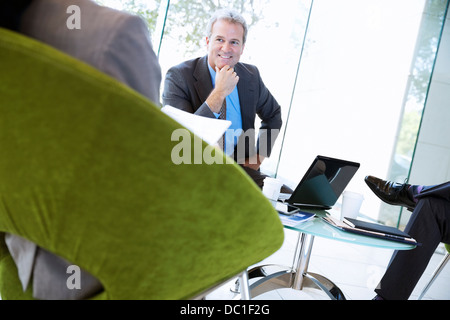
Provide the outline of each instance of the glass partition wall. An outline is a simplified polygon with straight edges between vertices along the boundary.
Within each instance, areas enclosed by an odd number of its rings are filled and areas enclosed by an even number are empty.
[[[185,60],[206,55],[205,29],[210,14],[218,8],[226,6],[239,10],[247,20],[249,27],[248,39],[241,60],[258,66],[264,82],[282,107],[283,127],[271,157],[264,161],[262,169],[265,173],[277,177],[293,188],[298,183],[316,155],[322,155],[360,162],[361,167],[347,188],[365,195],[361,212],[368,218],[391,225],[399,226],[401,213],[399,207],[383,206],[364,183],[364,176],[371,175],[403,182],[408,176],[441,33],[449,0],[234,0],[225,2],[217,0],[202,1],[198,0],[97,0],[101,4],[137,13],[148,21],[155,50],[158,54],[164,78],[167,69]]]
[[[447,0],[440,0],[438,1],[425,1],[425,5],[417,36],[414,50],[404,94],[402,105],[402,113],[399,121],[394,149],[392,154],[388,172],[388,179],[401,182],[409,178],[411,165],[413,160],[422,118],[424,112],[433,71],[443,29],[443,25],[448,12],[449,5]],[[380,209],[379,219],[395,226],[402,227],[408,222],[411,213],[403,208],[395,207],[382,203]]]
[[[276,171],[277,177],[298,181],[314,156],[320,154],[360,162],[361,167],[347,188],[365,195],[361,212],[373,220],[400,227],[400,207],[385,205],[375,196],[365,184],[364,179],[365,175],[373,175],[385,179],[403,182],[408,176],[421,117],[439,42],[448,1],[418,0],[379,0],[375,1],[345,0],[314,0],[312,7],[303,56],[299,65],[298,80],[294,90],[289,120],[285,127],[286,132]]]

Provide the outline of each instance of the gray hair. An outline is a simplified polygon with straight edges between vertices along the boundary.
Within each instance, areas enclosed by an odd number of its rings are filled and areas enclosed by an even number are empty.
[[[207,36],[210,38],[212,34],[212,30],[214,23],[218,21],[219,20],[225,20],[231,23],[239,24],[243,26],[244,31],[243,38],[243,44],[245,44],[247,39],[248,27],[246,22],[244,18],[241,14],[234,10],[230,9],[220,9],[213,14],[208,23],[206,31],[207,32]]]

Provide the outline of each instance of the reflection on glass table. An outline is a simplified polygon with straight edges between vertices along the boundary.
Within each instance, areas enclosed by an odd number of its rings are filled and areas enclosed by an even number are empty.
[[[294,226],[285,226],[285,228],[299,232],[297,245],[295,251],[292,267],[273,265],[265,265],[257,266],[248,270],[249,277],[252,281],[250,285],[250,296],[255,297],[266,292],[282,288],[291,288],[297,290],[301,290],[306,287],[319,288],[329,296],[332,300],[345,300],[346,298],[342,292],[332,281],[321,275],[307,271],[314,241],[314,237],[317,236],[333,240],[366,246],[396,250],[407,250],[414,249],[415,245],[355,234],[337,229],[323,221],[322,217],[330,213],[320,210],[306,210],[315,214],[315,218]],[[232,288],[232,291],[239,291],[239,283],[236,281],[236,287]]]

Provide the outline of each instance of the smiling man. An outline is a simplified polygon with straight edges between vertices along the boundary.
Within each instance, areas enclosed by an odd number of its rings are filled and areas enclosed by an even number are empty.
[[[258,171],[262,161],[270,155],[274,143],[282,124],[280,106],[264,84],[258,70],[255,66],[239,62],[244,51],[248,29],[244,18],[234,10],[223,9],[214,13],[208,24],[206,40],[207,54],[206,56],[187,61],[171,68],[166,75],[162,99],[164,105],[169,105],[191,113],[212,118],[225,118],[233,123],[225,136],[224,151],[242,165],[260,187],[265,176]],[[257,114],[261,121],[258,139],[255,139],[255,122]]]

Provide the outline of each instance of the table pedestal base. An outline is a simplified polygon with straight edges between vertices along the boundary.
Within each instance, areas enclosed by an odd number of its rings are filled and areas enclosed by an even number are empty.
[[[250,284],[250,297],[255,297],[269,291],[284,288],[289,288],[297,290],[301,290],[306,287],[318,288],[327,294],[330,299],[337,300],[347,300],[342,292],[332,281],[321,275],[307,271],[313,243],[314,236],[308,234],[300,233],[294,258],[293,267],[289,268],[276,265],[270,265],[258,266],[248,270],[248,276],[250,280],[260,278]],[[239,292],[239,281],[236,280],[235,287],[230,289],[234,292]]]

